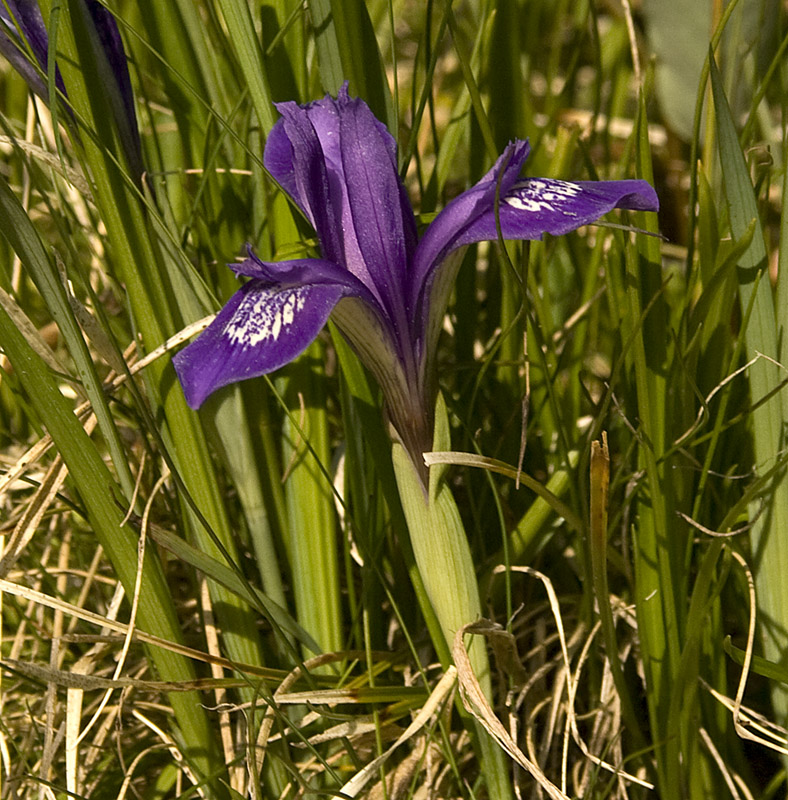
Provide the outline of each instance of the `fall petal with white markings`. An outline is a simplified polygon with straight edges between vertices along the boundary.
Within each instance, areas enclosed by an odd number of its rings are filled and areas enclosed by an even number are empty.
[[[270,372],[290,362],[310,344],[324,326],[331,312],[343,293],[343,288],[332,285],[304,286],[280,290],[267,287],[252,279],[234,295],[205,332],[194,342],[175,356],[174,362],[189,405],[197,409],[211,393],[222,386]]]

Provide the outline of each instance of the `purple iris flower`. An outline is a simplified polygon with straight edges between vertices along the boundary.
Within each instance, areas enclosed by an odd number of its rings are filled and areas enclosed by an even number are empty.
[[[97,0],[82,0],[81,7],[92,28],[93,38],[108,64],[114,85],[108,85],[107,89],[113,102],[113,112],[134,179],[139,180],[144,170],[132,89],[125,51],[116,20],[111,12]],[[36,94],[48,102],[47,70],[49,38],[38,0],[0,0],[0,51]],[[59,91],[66,94],[59,70],[56,70],[56,84]],[[75,6],[73,14],[80,7]]]
[[[500,192],[497,214],[504,239],[541,239],[544,233],[560,235],[592,222],[614,208],[657,211],[659,203],[654,189],[643,180],[573,182],[519,177],[529,151],[528,141],[512,141],[494,166],[477,184],[447,204],[419,239],[412,207],[398,173],[396,141],[361,99],[350,98],[345,85],[336,99],[329,96],[301,107],[292,101],[276,105],[282,116],[268,136],[264,156],[265,167],[301,210],[316,231],[323,257],[264,263],[248,247],[248,259],[231,267],[237,275],[251,278],[232,297],[208,328],[173,359],[189,405],[196,409],[218,387],[275,370],[294,359],[317,337],[330,315],[382,387],[390,420],[416,464],[432,443],[431,412],[434,386],[432,361],[444,312],[460,261],[461,247],[476,242],[496,239],[496,191]]]

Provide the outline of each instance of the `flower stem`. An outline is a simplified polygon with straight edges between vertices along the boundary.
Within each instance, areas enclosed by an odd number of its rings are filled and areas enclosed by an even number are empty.
[[[434,643],[438,652],[445,654],[458,629],[481,618],[481,607],[475,570],[465,531],[451,490],[444,480],[445,466],[431,466],[429,478],[429,492],[425,495],[422,479],[402,445],[394,443],[392,460],[415,559],[429,601],[440,623],[443,641]],[[511,782],[503,752],[482,726],[460,707],[463,718],[478,747],[478,753],[490,797],[501,800],[511,797]],[[492,686],[489,661],[483,642],[477,637],[470,645],[469,658],[482,690],[492,704]],[[434,447],[448,447],[448,424],[445,405],[439,396],[436,412],[436,430]]]

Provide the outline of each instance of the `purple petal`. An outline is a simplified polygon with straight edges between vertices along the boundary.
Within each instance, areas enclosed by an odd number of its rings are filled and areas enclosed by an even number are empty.
[[[407,328],[405,309],[405,290],[409,259],[415,249],[416,237],[414,217],[397,171],[396,146],[391,136],[362,100],[348,98],[345,91],[337,100],[340,119],[340,145],[350,216],[361,256],[394,323],[404,333]]]
[[[208,328],[191,344],[174,356],[173,362],[189,406],[196,410],[212,392],[223,386],[273,371],[294,359],[316,338],[337,302],[348,291],[345,287],[333,285],[311,285],[286,288],[273,288],[253,279],[235,293]]]
[[[274,125],[267,137],[264,152],[264,166],[272,176],[295,202],[308,219],[310,216],[305,203],[300,196],[295,179],[295,166],[293,158],[293,148],[285,128],[285,121],[282,116]],[[286,104],[278,104],[278,108],[281,112]]]
[[[346,267],[390,313],[401,305],[402,288],[408,255],[415,249],[416,234],[413,213],[397,172],[395,141],[362,100],[349,99],[345,85],[336,100],[329,96],[304,106],[290,102],[277,105],[283,117],[274,127],[266,142],[265,165],[271,174],[294,199],[316,229],[324,258]]]
[[[273,128],[266,143],[264,162],[267,169],[296,202],[317,232],[324,258],[344,266],[374,294],[378,302],[383,302],[360,252],[349,207],[340,149],[340,124],[336,101],[327,95],[324,99],[302,106],[290,101],[276,105],[283,117]]]
[[[113,103],[113,110],[123,145],[129,161],[129,166],[135,179],[139,179],[144,170],[133,92],[128,67],[126,54],[115,17],[99,0],[86,0],[86,6],[99,41],[101,51],[106,57],[116,84],[109,92],[110,99]]]
[[[220,387],[236,381],[273,371],[294,359],[314,340],[339,300],[346,297],[354,300],[352,318],[345,314],[344,319],[352,341],[359,321],[363,319],[364,339],[355,342],[357,349],[371,348],[378,361],[385,360],[388,369],[397,358],[392,329],[387,316],[369,290],[353,275],[335,263],[320,259],[302,259],[280,262],[261,261],[248,246],[248,258],[240,263],[230,265],[237,274],[252,279],[237,292],[198,339],[174,357],[174,362],[188,403],[196,409],[212,391]]]
[[[36,94],[46,99],[48,94],[46,80],[42,73],[46,74],[47,64],[48,35],[38,3],[32,0],[0,0],[0,51]],[[63,90],[62,81],[58,73],[56,77],[58,89]],[[35,60],[31,62],[30,50]],[[20,40],[20,33],[24,40]]]
[[[614,208],[657,211],[659,206],[656,191],[644,180],[569,182],[543,178],[517,179],[517,174],[528,153],[528,143],[519,141],[510,145],[496,165],[480,182],[450,203],[432,222],[418,246],[414,261],[410,300],[413,316],[422,321],[422,328],[416,336],[420,340],[429,326],[428,315],[441,312],[448,298],[446,286],[439,297],[433,296],[432,287],[435,273],[450,252],[464,245],[497,238],[495,202],[497,173],[506,157],[504,173],[500,181],[500,201],[498,213],[503,239],[541,239],[544,233],[561,235],[595,221]]]
[[[39,71],[33,64],[16,37],[8,32],[9,30],[4,21],[0,25],[0,52],[6,58],[13,68],[25,81],[33,92],[43,98],[47,98],[47,86]]]
[[[644,180],[570,182],[543,178],[528,178],[519,181],[500,199],[499,214],[502,233],[504,239],[541,239],[544,233],[559,236],[595,221],[615,208],[656,211],[659,206],[656,191]],[[494,206],[478,217],[459,233],[456,246],[497,238]]]
[[[330,110],[322,101],[303,108],[292,102],[277,104],[282,117],[273,128],[267,140],[264,156],[264,164],[271,174],[294,199],[318,234],[324,257],[337,263],[343,263],[343,245],[340,233],[341,208],[342,204],[341,192],[331,191],[329,166],[312,120],[330,115]]]
[[[417,309],[426,290],[431,283],[433,270],[442,263],[448,254],[462,244],[460,238],[465,230],[481,216],[489,212],[494,207],[499,171],[504,170],[499,184],[502,197],[516,184],[521,169],[530,152],[530,146],[526,140],[516,140],[508,145],[491,170],[474,186],[454,199],[439,213],[426,230],[416,249],[411,270],[409,302],[411,309]]]
[[[48,33],[37,0],[5,0],[12,15],[18,24],[22,34],[43,71],[46,72],[48,45]],[[5,2],[2,15],[11,25],[13,30],[14,24],[5,12]]]
[[[270,286],[275,285],[281,288],[305,285],[336,285],[344,288],[346,294],[356,296],[369,305],[374,313],[384,319],[386,315],[374,296],[361,281],[341,266],[328,260],[311,258],[274,262],[263,261],[256,256],[251,247],[247,245],[248,258],[242,262],[229,264],[230,268],[238,275],[256,279]]]

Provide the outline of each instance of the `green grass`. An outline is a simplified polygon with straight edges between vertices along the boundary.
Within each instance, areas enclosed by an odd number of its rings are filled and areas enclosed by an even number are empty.
[[[128,53],[147,174],[132,176],[100,52],[80,0],[43,3],[68,96],[51,111],[0,61],[0,220],[0,609],[0,798],[65,797],[280,797],[338,792],[357,774],[359,796],[483,798],[547,791],[582,798],[779,797],[785,793],[788,639],[784,329],[786,310],[786,13],[777,2],[641,5],[634,18],[640,62],[635,70],[626,18],[618,5],[514,0],[457,4],[340,0],[125,1],[113,4]],[[216,311],[238,285],[226,265],[250,242],[265,259],[316,254],[314,234],[264,173],[261,148],[277,115],[272,101],[316,99],[346,81],[398,138],[401,171],[422,222],[486,172],[507,140],[530,136],[529,174],[571,179],[643,177],[658,188],[662,212],[610,215],[622,228],[595,226],[542,242],[477,245],[463,257],[438,347],[439,384],[445,408],[428,504],[391,440],[374,381],[332,325],[295,363],[273,375],[220,390],[198,413],[187,408],[170,361],[180,331]],[[473,670],[491,669],[473,705],[450,695],[453,629],[479,612],[502,628],[467,640]],[[503,725],[491,735],[479,718],[487,701]],[[697,51],[667,30],[680,13]],[[737,705],[743,663],[750,672]]]

